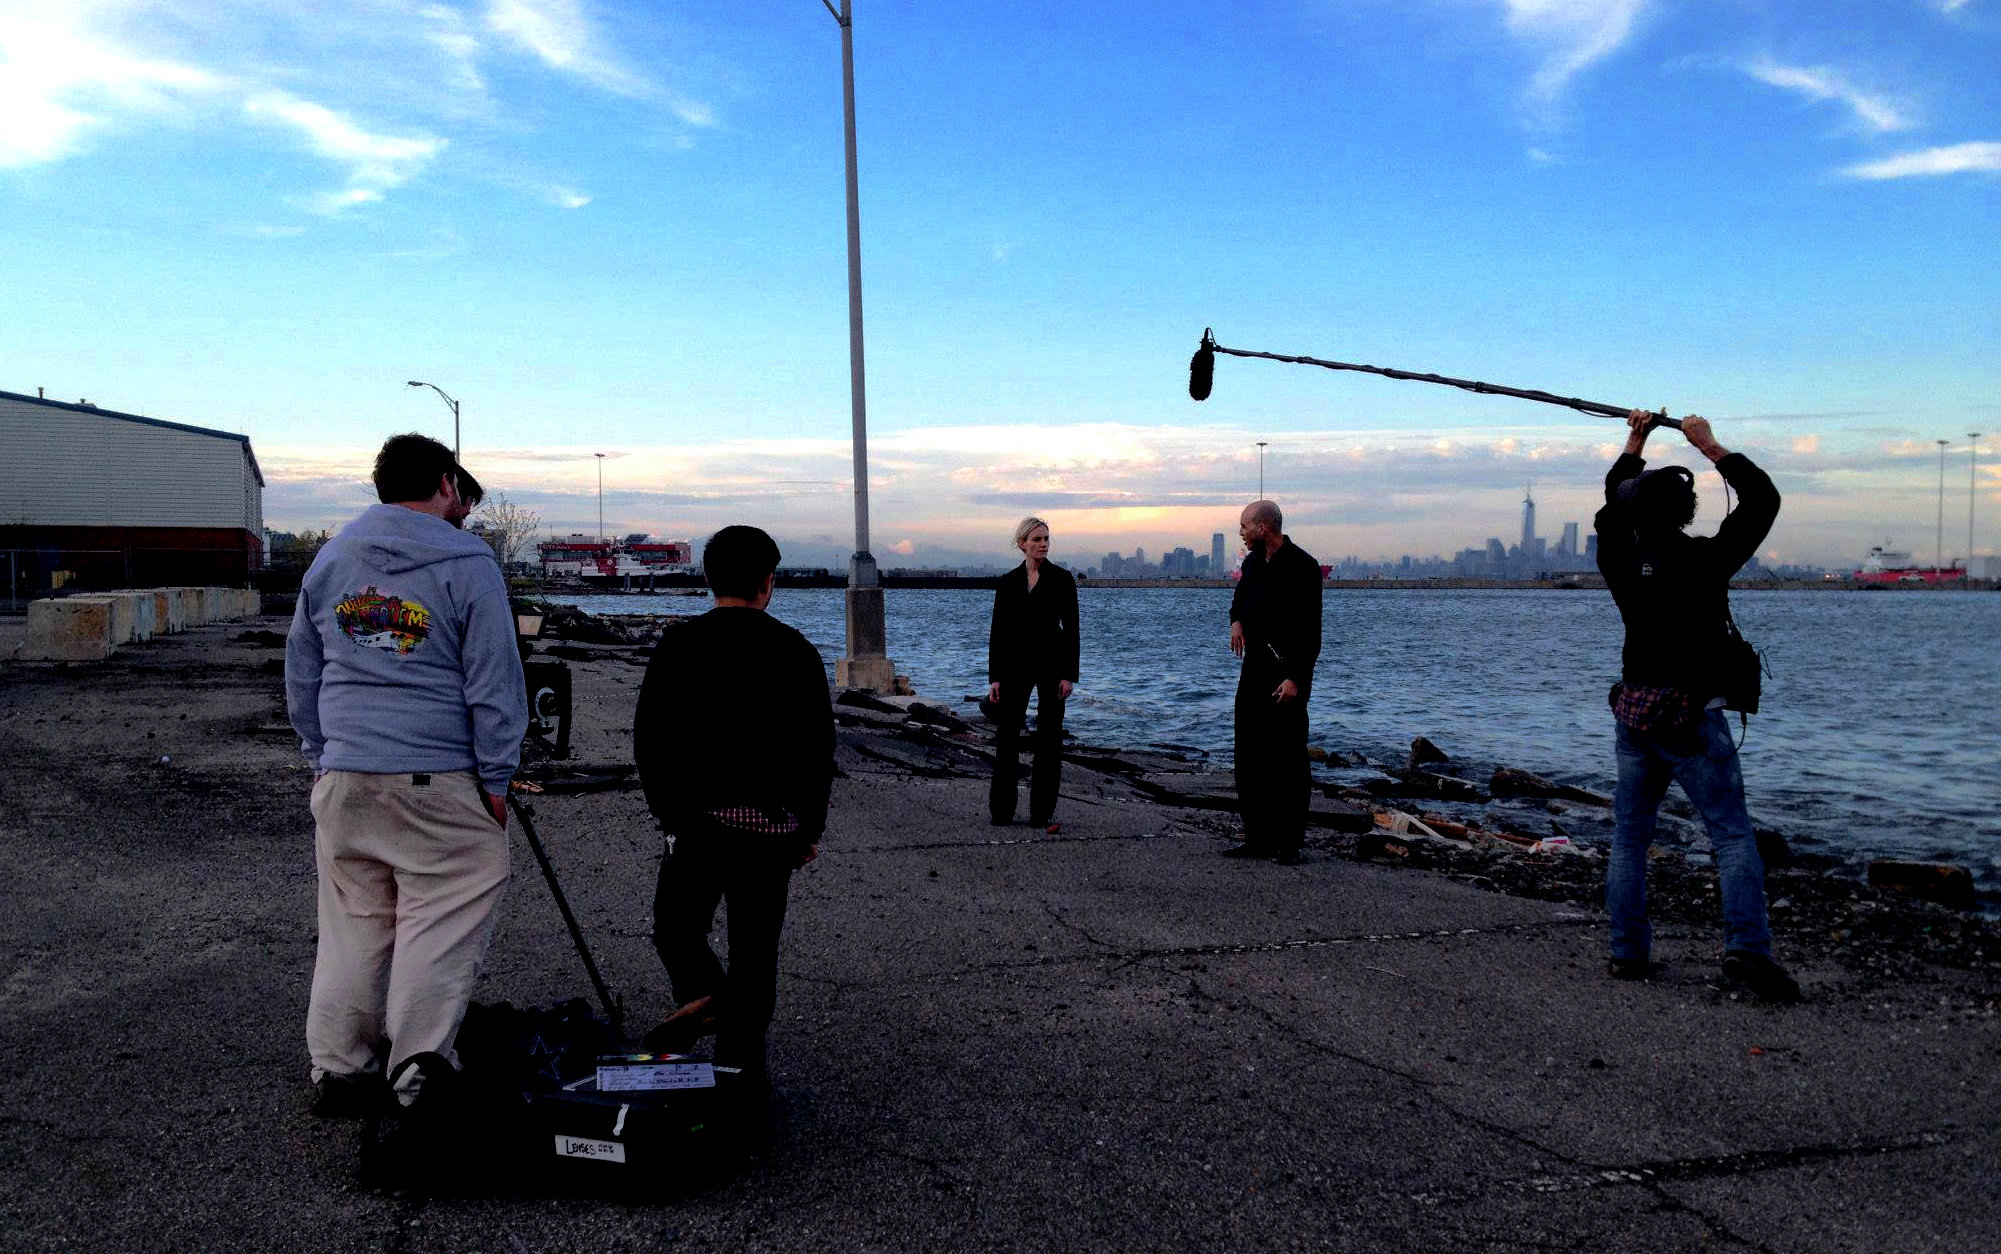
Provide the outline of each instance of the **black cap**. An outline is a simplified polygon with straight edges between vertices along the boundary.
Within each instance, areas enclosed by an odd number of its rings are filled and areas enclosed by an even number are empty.
[[[1678,465],[1671,465],[1645,471],[1640,475],[1621,482],[1616,489],[1617,499],[1625,503],[1638,503],[1642,497],[1670,490],[1669,480],[1678,481],[1680,492],[1693,493],[1695,476],[1688,468]]]

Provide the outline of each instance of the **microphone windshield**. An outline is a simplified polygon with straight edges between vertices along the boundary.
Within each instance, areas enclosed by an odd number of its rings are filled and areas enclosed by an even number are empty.
[[[1193,356],[1190,365],[1189,395],[1197,402],[1207,400],[1212,391],[1215,357],[1215,352],[1206,336],[1204,341]]]

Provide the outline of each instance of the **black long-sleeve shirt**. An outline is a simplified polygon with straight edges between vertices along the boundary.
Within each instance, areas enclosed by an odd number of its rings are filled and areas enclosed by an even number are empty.
[[[834,767],[834,728],[827,675],[821,656],[800,633],[764,612],[746,607],[718,607],[690,621],[666,627],[645,672],[633,728],[635,760],[649,807],[670,834],[698,830],[701,815],[730,807],[783,808],[796,817],[800,844],[815,843],[824,830]]]
[[[1033,590],[1028,587],[1026,562],[1002,575],[997,586],[990,626],[988,676],[990,682],[1022,678],[1079,680],[1080,651],[1077,584],[1070,571],[1044,561]]]
[[[1253,548],[1244,562],[1230,608],[1230,622],[1242,624],[1245,638],[1245,665],[1293,681],[1302,698],[1310,693],[1313,671],[1322,647],[1322,577],[1318,561],[1288,539],[1268,559],[1261,547]]]
[[[1690,536],[1681,531],[1642,530],[1635,505],[1617,499],[1618,484],[1640,474],[1647,463],[1636,454],[1621,454],[1606,474],[1606,503],[1593,520],[1599,537],[1598,563],[1627,628],[1622,653],[1623,680],[1636,686],[1681,688],[1702,703],[1721,693],[1722,649],[1728,638],[1728,583],[1768,535],[1780,509],[1780,495],[1768,476],[1743,455],[1732,452],[1715,466],[1740,499],[1713,537]]]

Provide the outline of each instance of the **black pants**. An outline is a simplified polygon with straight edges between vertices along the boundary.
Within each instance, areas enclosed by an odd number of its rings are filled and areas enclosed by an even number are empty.
[[[1296,853],[1302,846],[1312,779],[1306,753],[1308,721],[1304,694],[1280,704],[1271,695],[1285,677],[1279,673],[1247,664],[1242,669],[1235,701],[1235,777],[1247,846],[1268,853]]]
[[[1065,701],[1056,678],[1033,679],[1001,679],[995,744],[996,762],[990,792],[990,813],[1002,822],[1013,819],[1019,773],[1019,745],[1031,689],[1038,691],[1036,731],[1032,743],[1034,758],[1030,789],[1029,817],[1033,824],[1046,825],[1052,818],[1060,784],[1062,731]]]
[[[779,947],[791,875],[798,862],[793,838],[720,830],[678,837],[672,853],[663,855],[653,908],[653,941],[668,974],[677,1003],[712,995],[721,1018],[714,1060],[762,1076],[765,1063],[765,1038],[775,1010]],[[727,902],[728,972],[708,944],[718,906]]]

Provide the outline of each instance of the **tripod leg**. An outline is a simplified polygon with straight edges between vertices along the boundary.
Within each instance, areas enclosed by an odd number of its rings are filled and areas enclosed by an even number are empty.
[[[624,1039],[622,1004],[612,996],[587,945],[528,812],[511,792],[508,798],[510,807],[519,820],[523,834],[536,858],[575,946],[584,963],[608,1019],[614,1039]]]

